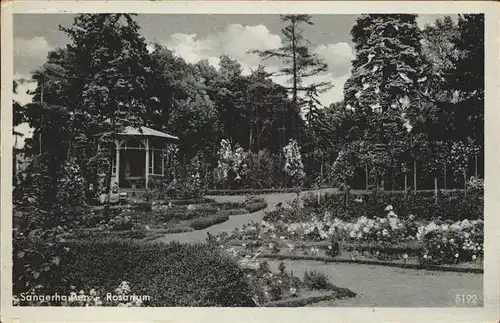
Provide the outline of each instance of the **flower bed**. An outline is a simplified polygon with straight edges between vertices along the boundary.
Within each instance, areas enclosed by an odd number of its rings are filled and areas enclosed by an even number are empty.
[[[287,223],[274,211],[273,222],[264,221],[246,225],[240,230],[236,229],[228,239],[256,241],[256,245],[274,244],[270,250],[281,247],[275,241],[325,241],[333,252],[341,247],[356,245],[360,251],[366,250],[363,246],[370,246],[370,250],[379,253],[380,257],[386,257],[397,250],[394,246],[407,246],[411,244],[417,249],[412,252],[418,259],[420,263],[437,264],[454,264],[475,261],[483,257],[483,220],[477,220],[471,221],[467,220],[459,221],[450,224],[437,222],[420,223],[411,216],[406,219],[400,219],[389,204],[385,209],[386,216],[371,219],[363,216],[358,218],[354,221],[347,221],[335,217],[327,211],[323,217],[313,216],[306,222]]]
[[[137,209],[136,204],[113,207],[110,212],[109,219],[105,219],[100,208],[89,212],[83,217],[85,226],[77,226],[71,232],[72,238],[93,238],[110,237],[151,240],[165,234],[185,232],[204,229],[216,224],[222,223],[228,220],[230,215],[238,215],[250,213],[267,207],[267,203],[261,197],[249,197],[242,202],[230,202],[218,203],[210,199],[196,200],[203,203],[193,204],[185,204],[182,200],[175,204],[170,201],[157,201],[150,203],[150,209]]]

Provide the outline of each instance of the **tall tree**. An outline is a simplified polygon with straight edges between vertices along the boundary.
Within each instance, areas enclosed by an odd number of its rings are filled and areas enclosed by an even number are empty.
[[[144,38],[139,35],[139,27],[131,14],[80,14],[74,20],[73,25],[67,28],[61,27],[73,42],[67,46],[68,51],[74,55],[84,79],[81,94],[81,105],[92,117],[100,132],[105,133],[101,138],[106,149],[106,155],[108,168],[104,184],[107,193],[111,185],[112,165],[111,161],[114,156],[114,141],[116,134],[128,126],[137,127],[144,125],[143,117],[147,107],[154,98],[149,97],[147,89],[147,81],[150,77],[150,70],[147,50]]]
[[[484,14],[468,14],[459,16],[458,28],[459,30],[459,36],[455,41],[455,45],[458,51],[458,56],[455,62],[456,69],[452,70],[452,73],[448,73],[448,80],[451,88],[458,92],[458,99],[456,105],[460,107],[462,112],[467,114],[460,130],[473,140],[479,147],[484,145],[484,56]]]
[[[298,14],[300,15],[284,15],[280,16],[283,25],[282,32],[284,45],[278,49],[261,51],[253,51],[259,54],[262,58],[267,59],[276,58],[282,61],[283,65],[274,75],[288,76],[289,78],[287,89],[291,94],[292,98],[292,105],[294,113],[300,113],[301,108],[306,104],[306,100],[300,97],[300,93],[306,93],[309,91],[323,91],[331,88],[330,82],[306,82],[307,78],[326,72],[327,68],[327,64],[316,55],[309,52],[308,41],[304,38],[302,26],[305,24],[310,26],[314,25],[311,15]],[[293,120],[292,125],[292,130],[296,135],[300,120]]]
[[[392,177],[398,157],[404,148],[403,139],[411,128],[411,122],[420,111],[422,98],[420,88],[422,58],[421,47],[421,35],[416,20],[416,15],[404,14],[374,14],[360,16],[351,32],[356,51],[356,57],[353,62],[352,75],[345,85],[345,90],[344,94],[346,107],[354,111],[355,128],[349,132],[349,142],[364,141],[369,145],[374,145],[375,151],[373,167],[375,179],[380,180],[386,175],[387,169],[391,170]]]
[[[249,115],[245,103],[247,99],[246,96],[247,80],[242,74],[242,69],[241,64],[228,56],[223,55],[220,57],[219,70],[209,88],[209,91],[217,109],[219,118],[223,126],[224,137],[230,141],[233,145],[238,144],[242,147],[249,149],[249,139],[250,134],[248,122]]]

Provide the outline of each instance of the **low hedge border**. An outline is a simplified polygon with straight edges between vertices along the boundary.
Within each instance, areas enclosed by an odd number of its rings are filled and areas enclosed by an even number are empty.
[[[378,245],[366,243],[366,244],[339,242],[340,249],[350,250],[355,248],[360,251],[382,250],[396,253],[403,252],[416,252],[420,251],[421,245],[416,242],[412,242],[404,244],[398,245],[389,245],[382,247]],[[328,241],[314,241],[292,240],[274,240],[273,243],[287,244],[291,244],[297,247],[316,247],[325,249],[332,244]],[[255,242],[255,240],[235,240],[229,240],[228,244],[238,246],[245,244],[251,244]]]
[[[445,266],[415,264],[409,263],[405,264],[393,262],[376,260],[366,260],[342,258],[336,258],[317,256],[295,255],[281,255],[262,253],[257,257],[262,258],[280,260],[304,260],[319,261],[327,263],[348,263],[370,265],[378,265],[392,267],[397,267],[405,269],[422,269],[436,271],[438,271],[468,273],[483,274],[484,270],[480,268]]]
[[[218,224],[225,222],[229,219],[229,215],[225,214],[216,214],[207,217],[199,218],[191,219],[193,220],[188,221],[187,226],[192,228],[195,230],[202,230],[212,226]]]
[[[268,302],[262,305],[262,307],[303,307],[307,305],[323,301],[334,299],[338,299],[355,297],[357,294],[347,289],[341,289],[338,291],[331,292],[320,295],[313,295],[301,296],[275,301]]]
[[[241,189],[231,190],[217,189],[207,190],[206,193],[207,196],[224,195],[224,196],[243,195],[260,195],[274,193],[296,193],[311,190],[304,188],[278,188],[276,189]]]

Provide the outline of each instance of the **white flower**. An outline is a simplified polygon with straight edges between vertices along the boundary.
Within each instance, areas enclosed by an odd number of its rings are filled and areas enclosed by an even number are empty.
[[[392,211],[393,210],[393,206],[391,205],[387,205],[389,206],[385,206],[387,207],[383,210],[388,211]]]
[[[390,210],[392,211],[389,211],[388,216],[389,217],[397,217],[397,216],[394,211]]]
[[[474,260],[476,260],[477,256],[475,255],[473,255],[472,258]]]
[[[403,256],[404,259],[407,259],[408,258],[408,254],[405,253]]]

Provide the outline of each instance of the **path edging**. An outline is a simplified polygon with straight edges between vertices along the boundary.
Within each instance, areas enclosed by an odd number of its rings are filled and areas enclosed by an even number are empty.
[[[308,260],[325,262],[330,263],[346,263],[370,265],[377,265],[407,269],[422,269],[434,271],[456,272],[465,273],[483,274],[484,270],[480,268],[472,268],[460,267],[431,265],[413,264],[404,264],[384,261],[372,260],[349,259],[341,258],[333,258],[317,256],[293,255],[279,255],[262,253],[257,257],[262,258],[281,260]]]
[[[262,307],[302,307],[311,304],[327,300],[347,298],[356,296],[356,294],[348,296],[339,296],[338,290],[333,292],[327,293],[323,295],[302,296],[275,301],[271,301],[263,304]]]

